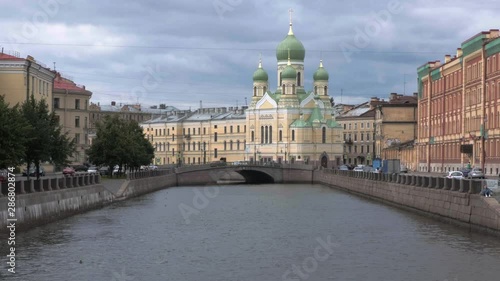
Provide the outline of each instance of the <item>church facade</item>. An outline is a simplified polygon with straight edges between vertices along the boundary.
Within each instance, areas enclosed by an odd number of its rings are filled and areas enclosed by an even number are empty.
[[[253,93],[250,105],[243,109],[199,109],[195,111],[152,119],[141,124],[145,133],[156,149],[155,164],[203,164],[223,160],[230,162],[236,161],[290,163],[304,163],[327,167],[338,166],[342,164],[343,149],[342,128],[335,120],[331,97],[328,94],[329,75],[321,61],[314,75],[313,91],[306,91],[304,85],[304,68],[305,48],[293,33],[291,20],[289,33],[278,46],[276,52],[278,85],[274,92],[270,91],[267,73],[262,66],[262,60],[253,75]]]
[[[319,66],[314,75],[313,91],[305,91],[304,79],[305,71],[304,67],[305,49],[303,45],[294,35],[291,20],[288,34],[276,49],[277,67],[277,87],[274,93],[269,90],[268,75],[262,66],[262,60],[253,76],[253,94],[251,104],[246,111],[247,141],[247,150],[250,156],[249,161],[263,161],[311,163],[332,167],[340,165],[343,153],[342,127],[335,121],[332,100],[328,94],[329,75],[320,60]]]

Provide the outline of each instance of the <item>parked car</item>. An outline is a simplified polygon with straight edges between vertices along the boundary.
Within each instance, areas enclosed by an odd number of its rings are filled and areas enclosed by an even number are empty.
[[[70,166],[66,167],[65,167],[62,172],[64,174],[62,175],[69,176],[74,176],[75,174],[75,169],[72,167],[68,167]]]
[[[76,172],[86,172],[88,171],[88,167],[84,165],[74,165],[73,168]]]
[[[472,179],[476,178],[477,179],[484,179],[485,177],[485,176],[481,168],[474,168],[468,173],[467,178]]]
[[[98,170],[101,176],[105,175],[109,175],[109,167],[107,166],[102,166],[104,167],[100,167],[99,170]]]
[[[460,170],[463,174],[464,177],[468,177],[469,172],[470,174],[471,169],[467,168],[464,168]]]
[[[400,173],[408,173],[408,170],[406,166],[404,165],[400,165]]]
[[[464,177],[463,173],[460,171],[450,171],[446,177],[447,178],[463,179]]]
[[[342,170],[346,171],[350,169],[349,168],[347,165],[342,165],[338,167],[338,170]]]
[[[41,177],[45,176],[45,173],[43,168],[41,167],[40,166],[38,172],[36,171],[36,167],[31,167],[30,166],[29,171],[26,169],[24,169],[22,175],[24,176],[28,176],[28,173],[30,177],[36,177],[38,174]]]
[[[148,169],[151,170],[158,170],[158,166],[154,165],[149,165]]]
[[[97,172],[98,171],[96,166],[90,166],[87,171],[89,173],[96,174]]]
[[[358,166],[354,168],[353,171],[358,172],[363,172],[364,170],[362,166]]]

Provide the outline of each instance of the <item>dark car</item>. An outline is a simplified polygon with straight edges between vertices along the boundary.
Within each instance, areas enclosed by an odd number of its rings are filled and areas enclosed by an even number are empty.
[[[105,166],[101,167],[98,170],[98,171],[101,176],[108,175],[109,175],[109,167]]]
[[[468,174],[466,177],[470,179],[475,179],[473,178],[480,179],[484,179],[485,177],[485,176],[481,168],[473,168]]]
[[[462,172],[464,177],[467,178],[471,170],[472,169],[466,168],[464,168],[459,171]]]
[[[84,165],[74,165],[73,167],[76,172],[86,172],[88,171],[88,167]]]

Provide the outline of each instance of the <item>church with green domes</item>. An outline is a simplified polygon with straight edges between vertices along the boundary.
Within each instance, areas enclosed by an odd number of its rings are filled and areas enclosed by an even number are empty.
[[[335,121],[331,98],[329,94],[329,75],[321,60],[318,68],[313,75],[313,84],[311,90],[306,90],[304,83],[305,72],[304,63],[306,51],[300,40],[294,35],[291,18],[289,31],[286,37],[279,44],[276,49],[277,67],[277,86],[274,92],[270,89],[268,75],[261,60],[253,76],[253,93],[251,103],[246,111],[247,141],[246,151],[250,161],[272,161],[284,163],[302,163],[315,164],[327,167],[337,166],[341,165],[343,150],[342,127]]]

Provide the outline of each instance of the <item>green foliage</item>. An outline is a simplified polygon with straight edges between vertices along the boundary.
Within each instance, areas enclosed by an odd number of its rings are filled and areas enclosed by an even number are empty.
[[[18,106],[17,105],[9,109],[9,104],[5,102],[4,96],[0,96],[0,169],[1,169],[22,164],[25,153],[27,139],[26,136],[31,127],[23,117]]]
[[[38,170],[40,162],[50,162],[60,166],[68,163],[68,159],[72,154],[75,148],[74,142],[69,140],[67,133],[62,133],[62,129],[58,122],[54,112],[49,112],[48,106],[44,100],[36,101],[33,95],[29,99],[21,105],[21,111],[24,118],[30,125],[30,129],[26,132],[27,141],[25,147],[24,159],[28,166],[34,163]]]
[[[138,168],[142,165],[149,165],[154,156],[154,149],[147,139],[145,139],[141,127],[134,121],[121,120],[118,116],[108,116],[101,122],[96,124],[96,136],[91,147],[88,151],[89,158],[92,163],[99,166],[103,165],[111,167],[118,165],[122,167],[126,166],[131,169]]]

